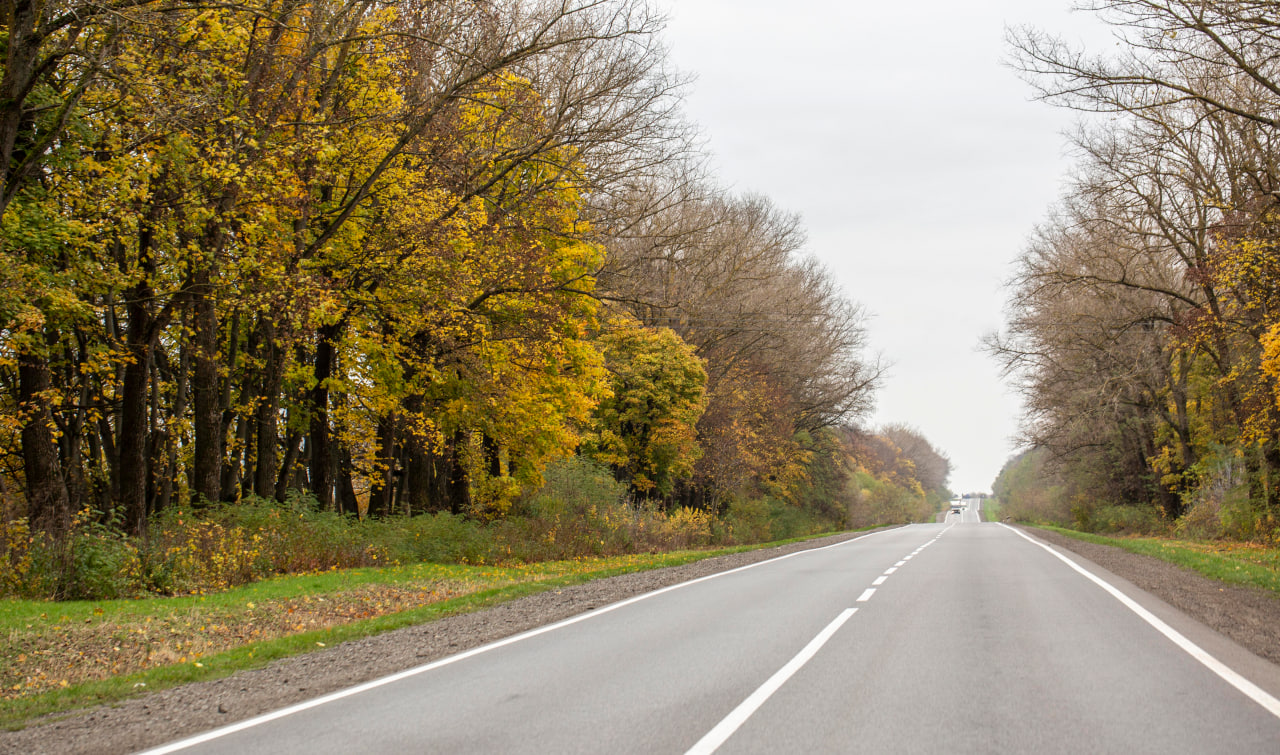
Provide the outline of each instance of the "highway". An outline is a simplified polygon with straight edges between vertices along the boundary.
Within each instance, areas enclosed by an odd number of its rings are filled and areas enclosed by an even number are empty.
[[[372,752],[521,753],[1038,752],[1280,753],[1280,670],[1161,603],[1086,563],[1084,573],[1043,544],[1001,523],[980,523],[973,505],[943,522],[886,530],[823,549],[810,550],[658,591],[316,701],[152,751],[195,753],[335,753]]]

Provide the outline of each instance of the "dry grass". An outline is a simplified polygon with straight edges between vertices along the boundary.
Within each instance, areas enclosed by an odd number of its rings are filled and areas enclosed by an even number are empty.
[[[0,699],[11,699],[70,685],[177,663],[200,664],[200,658],[250,643],[320,629],[417,608],[474,591],[478,584],[438,582],[418,585],[367,585],[345,592],[246,603],[239,609],[190,609],[143,617],[95,617],[76,622],[57,614],[57,605],[50,605],[51,612],[24,629],[11,629],[0,647]]]

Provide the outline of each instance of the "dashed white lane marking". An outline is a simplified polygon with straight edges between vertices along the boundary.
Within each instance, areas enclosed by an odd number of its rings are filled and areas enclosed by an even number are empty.
[[[300,712],[314,708],[470,658],[503,647],[597,617],[648,599],[693,585],[786,560],[844,546],[894,530],[890,529],[872,532],[829,545],[797,551],[732,569],[707,575],[639,595],[584,613],[418,666],[233,724],[148,750],[138,755],[165,755],[182,750]]]
[[[711,755],[738,730],[753,713],[797,671],[814,656],[817,652],[857,609],[851,608],[845,610],[786,665],[754,692],[692,747],[685,755]],[[895,572],[913,557],[941,537],[941,533],[883,572],[873,581],[872,585],[880,586]],[[864,591],[854,602],[868,602],[877,591],[874,586]]]
[[[793,675],[810,660],[847,620],[856,612],[857,608],[847,608],[830,623],[793,658],[741,703],[687,751],[686,755],[709,755],[717,749],[773,694]]]
[[[1254,684],[1200,647],[1109,583],[1085,569],[1053,548],[1037,541],[1020,531],[1002,523],[1000,524],[1038,547],[1042,548],[1103,589],[1192,657],[1276,717],[1280,719],[1280,701]]]

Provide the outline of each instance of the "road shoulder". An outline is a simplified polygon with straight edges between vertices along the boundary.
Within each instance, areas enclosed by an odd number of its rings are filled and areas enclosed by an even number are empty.
[[[1076,554],[1147,592],[1213,630],[1225,636],[1253,654],[1274,664],[1280,664],[1280,597],[1260,588],[1227,584],[1153,557],[1130,552],[1114,546],[1091,543],[1048,530],[1021,526],[1023,531],[1062,550]]]

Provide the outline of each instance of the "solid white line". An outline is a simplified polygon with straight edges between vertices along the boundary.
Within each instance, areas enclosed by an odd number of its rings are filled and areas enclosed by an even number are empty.
[[[874,588],[867,588],[856,600],[856,602],[866,602],[873,596],[876,591]]]
[[[795,656],[741,703],[687,751],[685,755],[709,755],[717,749],[773,694],[793,675],[809,661],[846,621],[856,612],[857,608],[848,608],[843,611],[816,636]]]
[[[1276,717],[1280,719],[1280,701],[1254,684],[1190,640],[1115,587],[1082,567],[1072,560],[1049,546],[1036,540],[1017,529],[1000,523],[1004,527],[1014,532],[1028,541],[1044,549],[1099,586],[1207,668]]]
[[[883,584],[887,579],[887,575],[882,575],[878,577],[872,582],[873,586],[878,586]]]
[[[814,553],[842,546],[894,529],[873,532],[826,546],[798,551],[672,585],[627,599],[547,625],[515,635],[422,665],[351,687],[233,724],[142,752],[136,755],[166,755],[297,713],[383,686],[546,633],[599,616],[659,595],[696,584],[808,553]]]

